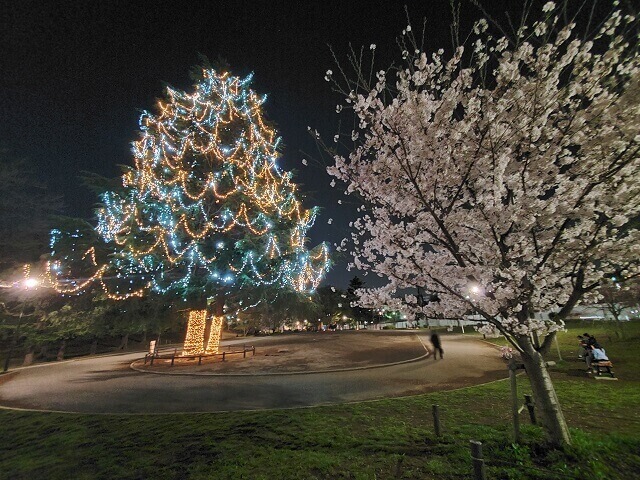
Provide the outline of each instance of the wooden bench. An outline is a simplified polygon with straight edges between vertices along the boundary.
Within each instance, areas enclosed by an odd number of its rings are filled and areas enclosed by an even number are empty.
[[[591,365],[593,372],[599,376],[603,373],[608,373],[611,377],[615,377],[614,373],[612,369],[613,365],[611,361],[603,361],[605,360],[597,362],[593,361]]]

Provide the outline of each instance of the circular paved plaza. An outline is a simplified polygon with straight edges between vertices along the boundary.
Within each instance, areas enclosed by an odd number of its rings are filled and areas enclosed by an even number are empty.
[[[304,333],[222,341],[223,350],[248,342],[256,347],[256,356],[229,356],[226,361],[206,361],[199,367],[196,362],[177,362],[173,368],[159,361],[152,368],[140,361],[142,352],[84,358],[65,362],[45,364],[16,370],[0,377],[0,406],[41,410],[90,413],[152,413],[204,412],[288,408],[342,403],[411,395],[478,384],[506,377],[507,372],[503,361],[495,348],[477,338],[459,335],[442,335],[445,360],[435,360],[428,352],[429,342],[427,333],[418,331],[352,331],[348,332]]]

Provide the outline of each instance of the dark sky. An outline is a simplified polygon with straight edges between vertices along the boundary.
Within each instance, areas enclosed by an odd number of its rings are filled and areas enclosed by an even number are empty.
[[[153,108],[166,83],[185,90],[191,87],[188,72],[199,60],[199,52],[213,60],[223,56],[237,76],[254,72],[253,89],[269,96],[264,108],[268,118],[276,123],[285,144],[283,168],[297,170],[296,181],[301,184],[309,205],[320,205],[323,210],[311,234],[313,245],[325,240],[332,244],[344,238],[352,209],[336,202],[345,196],[329,186],[330,179],[319,166],[303,167],[301,151],[314,152],[316,148],[306,129],[308,125],[318,129],[329,141],[338,127],[334,108],[339,99],[323,78],[327,69],[335,69],[327,44],[332,44],[340,59],[345,60],[349,42],[358,47],[376,43],[381,68],[386,58],[400,58],[395,39],[407,24],[404,5],[408,6],[415,32],[427,16],[427,44],[434,48],[450,46],[448,0],[396,1],[189,1],[118,1],[50,2],[23,0],[3,2],[0,12],[0,147],[15,157],[27,158],[53,191],[63,193],[69,214],[88,217],[97,198],[79,184],[78,175],[83,169],[108,176],[119,176],[118,164],[131,164],[130,144],[137,136],[139,110]],[[346,260],[339,260],[326,282],[345,288],[354,273],[345,271]]]

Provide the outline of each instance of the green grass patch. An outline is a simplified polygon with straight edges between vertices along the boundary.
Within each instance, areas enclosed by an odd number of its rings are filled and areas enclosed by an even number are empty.
[[[640,346],[640,323],[628,324],[625,340],[609,334],[606,325],[572,325],[558,337],[563,359],[553,370],[554,382],[573,435],[573,444],[561,450],[549,446],[540,427],[529,425],[526,413],[521,416],[522,442],[513,444],[508,382],[502,381],[454,391],[346,405],[278,411],[169,415],[163,416],[85,415],[0,411],[0,478],[15,479],[282,479],[447,479],[472,478],[469,439],[482,441],[489,479],[636,479],[640,468],[640,383],[633,359]],[[620,381],[596,381],[586,376],[575,336],[586,330],[600,338],[615,365]],[[443,437],[434,437],[431,405],[440,404]],[[520,396],[531,391],[525,376],[518,376]],[[558,354],[552,349],[549,360],[555,360]]]

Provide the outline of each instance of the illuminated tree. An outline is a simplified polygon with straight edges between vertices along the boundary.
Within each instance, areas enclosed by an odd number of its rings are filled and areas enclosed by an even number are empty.
[[[571,439],[544,357],[564,319],[579,302],[596,300],[607,273],[619,272],[623,280],[640,274],[639,250],[640,231],[632,221],[640,210],[640,55],[637,20],[615,8],[591,34],[568,19],[569,1],[562,8],[546,1],[536,22],[528,23],[535,13],[527,6],[514,36],[490,30],[488,20],[478,20],[468,46],[459,46],[452,54],[423,52],[408,26],[399,42],[405,63],[392,74],[380,69],[374,84],[367,84],[367,70],[361,68],[353,80],[334,84],[346,95],[344,107],[354,107],[357,127],[348,136],[356,143],[348,155],[336,155],[329,172],[346,183],[347,193],[355,193],[369,206],[354,223],[353,250],[355,266],[390,278],[387,286],[362,292],[363,305],[387,305],[392,309],[404,307],[395,294],[420,287],[440,298],[421,306],[415,296],[407,295],[404,302],[429,315],[460,316],[472,310],[483,319],[485,332],[500,332],[522,356],[541,422],[555,443],[568,443]],[[553,319],[541,315],[547,311],[557,312]]]
[[[112,299],[124,299],[151,291],[181,297],[190,309],[184,353],[216,352],[225,305],[229,296],[242,291],[243,299],[234,298],[236,305],[250,306],[252,288],[275,285],[300,291],[311,290],[317,286],[328,267],[328,251],[324,243],[309,252],[305,246],[307,230],[313,225],[317,209],[306,210],[302,207],[290,174],[277,166],[279,137],[263,118],[262,105],[265,100],[249,88],[251,76],[244,79],[203,67],[197,72],[193,94],[167,87],[165,100],[159,101],[156,115],[145,111],[140,118],[140,139],[133,143],[134,165],[126,170],[122,178],[122,188],[102,194],[96,230],[100,237],[99,249],[95,244],[88,249],[76,248],[73,254],[65,247],[55,254],[51,272],[60,292],[79,292],[98,281]],[[94,272],[82,281],[73,277],[71,264],[92,268]],[[55,232],[51,243],[55,253],[58,243],[69,239],[69,233]],[[107,251],[102,261],[98,249]]]

